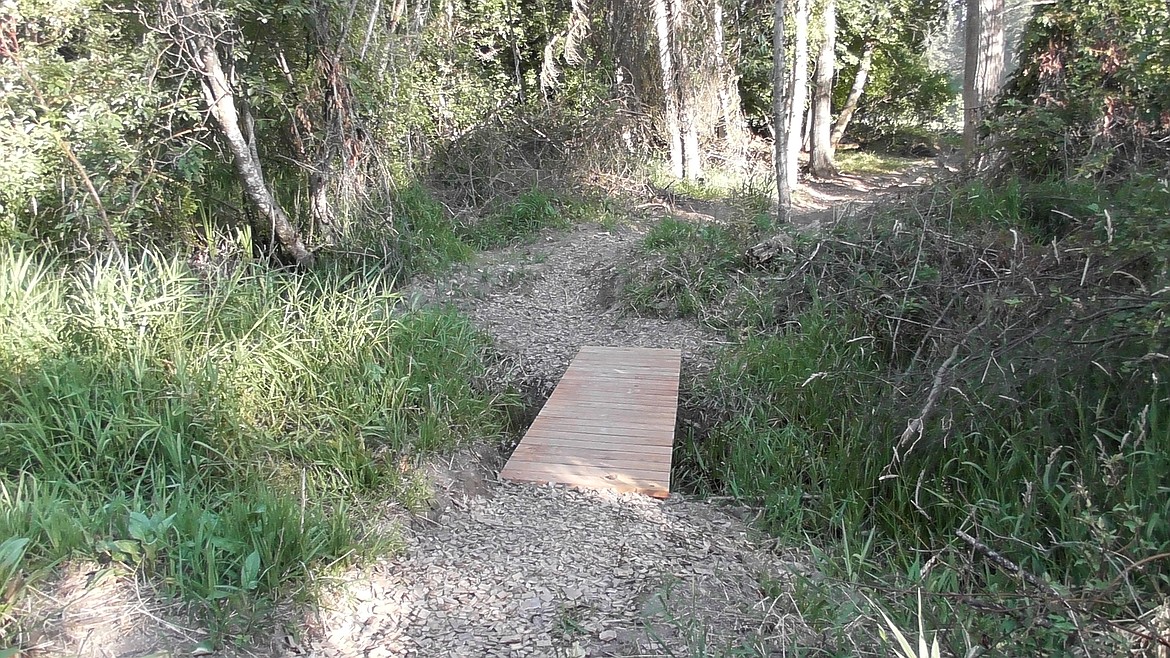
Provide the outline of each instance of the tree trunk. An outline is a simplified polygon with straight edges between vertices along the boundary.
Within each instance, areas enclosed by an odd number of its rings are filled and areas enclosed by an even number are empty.
[[[808,39],[809,0],[795,0],[793,69],[786,113],[788,124],[786,139],[787,145],[785,162],[788,180],[793,187],[797,184],[799,172],[799,156],[802,146],[802,127],[808,96],[808,66],[809,62]]]
[[[672,175],[677,178],[684,178],[684,154],[683,137],[678,100],[676,80],[671,41],[671,27],[672,23],[667,0],[654,0],[655,24],[658,40],[658,51],[664,101],[665,116],[670,147],[670,159]]]
[[[964,83],[963,93],[964,105],[964,152],[970,166],[980,145],[979,131],[988,107],[993,101],[1000,88],[1005,63],[1004,40],[1004,0],[967,0],[966,7]]]
[[[335,243],[339,238],[336,217],[329,197],[334,172],[333,164],[339,155],[345,140],[346,114],[350,112],[350,100],[352,96],[345,78],[342,62],[330,28],[329,7],[328,2],[316,2],[314,11],[309,17],[311,28],[311,49],[315,52],[317,72],[323,87],[321,97],[321,128],[324,132],[318,146],[313,169],[309,177],[309,205],[311,225],[319,232],[319,238],[326,243]],[[312,128],[306,125],[306,132]]]
[[[713,10],[716,69],[719,76],[717,89],[722,121],[722,130],[717,129],[717,135],[723,139],[725,152],[732,163],[741,166],[746,165],[745,158],[748,141],[745,121],[740,107],[735,62],[740,60],[736,54],[729,62],[726,52],[726,47],[723,7],[722,0],[717,0],[713,3]]]
[[[300,235],[272,194],[264,179],[253,136],[251,141],[244,136],[230,83],[224,71],[214,43],[206,35],[219,34],[208,23],[205,10],[197,0],[168,0],[169,9],[176,20],[172,28],[172,37],[183,56],[198,74],[210,113],[232,156],[238,179],[257,212],[270,223],[271,233],[279,242],[283,251],[299,266],[310,266],[314,256],[305,246]]]
[[[670,44],[674,54],[676,82],[675,86],[678,97],[678,103],[683,142],[683,171],[686,178],[697,181],[702,175],[702,158],[698,139],[699,86],[695,78],[696,74],[693,68],[692,55],[687,46],[688,26],[686,22],[688,15],[685,5],[686,0],[667,0],[670,5],[669,14],[672,21],[670,33]]]
[[[852,117],[856,110],[868,80],[869,73],[872,67],[876,42],[870,41],[865,43],[854,81],[846,101],[831,131],[831,144],[834,149],[838,147],[844,136]]]
[[[814,105],[810,102],[806,109],[803,119],[803,126],[801,134],[801,151],[808,153],[811,149],[811,131],[813,123],[814,113]]]
[[[823,39],[817,64],[816,73],[812,139],[810,153],[810,171],[814,176],[822,178],[832,177],[837,174],[831,140],[832,119],[831,112],[831,104],[835,66],[836,6],[835,0],[827,0],[823,14]]]
[[[788,75],[786,57],[786,42],[784,29],[785,19],[785,0],[774,0],[773,61],[772,79],[773,87],[773,114],[774,162],[777,190],[778,218],[782,220],[787,220],[791,207],[791,193],[792,181],[789,177],[789,168],[787,164],[787,150],[790,125],[787,114],[790,100],[791,88],[788,84]]]

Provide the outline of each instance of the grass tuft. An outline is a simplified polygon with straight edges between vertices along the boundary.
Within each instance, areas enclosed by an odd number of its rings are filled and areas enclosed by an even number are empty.
[[[494,249],[528,242],[544,231],[551,229],[562,229],[570,227],[570,222],[562,208],[560,201],[550,193],[535,188],[522,194],[510,206],[489,215],[466,230],[465,239],[477,249]]]
[[[761,524],[777,535],[812,546],[822,578],[803,581],[797,603],[830,654],[878,642],[869,625],[853,625],[859,593],[879,597],[895,623],[916,618],[907,593],[921,589],[931,627],[965,629],[938,636],[946,651],[960,656],[979,639],[1007,654],[1059,654],[1069,640],[1103,642],[1116,630],[1100,620],[1148,616],[1170,574],[1170,491],[1161,475],[1170,469],[1170,392],[1166,385],[1166,304],[1150,292],[1166,288],[1165,185],[1146,179],[1113,191],[1033,183],[947,188],[813,236],[789,235],[765,262],[739,262],[746,240],[730,229],[666,220],[650,231],[641,245],[649,265],[633,273],[626,300],[641,312],[693,315],[738,339],[723,352],[709,378],[697,382],[693,407],[707,411],[702,428],[680,447],[676,478],[704,492],[730,496],[759,507]],[[972,536],[1034,578],[1022,585],[1017,574],[963,540]],[[987,605],[954,605],[957,596]]]

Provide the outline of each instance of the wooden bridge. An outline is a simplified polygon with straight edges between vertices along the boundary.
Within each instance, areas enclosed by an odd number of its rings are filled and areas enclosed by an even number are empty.
[[[665,499],[669,494],[670,471],[676,416],[681,352],[669,349],[582,347],[501,473],[501,477],[515,481],[564,484],[585,488],[637,492]]]

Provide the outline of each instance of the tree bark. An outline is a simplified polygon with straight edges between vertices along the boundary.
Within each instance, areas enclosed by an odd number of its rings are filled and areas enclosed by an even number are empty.
[[[834,149],[838,147],[858,106],[860,99],[863,94],[873,62],[876,43],[872,41],[867,41],[864,46],[852,87],[844,105],[832,128],[831,135],[831,144]]]
[[[314,256],[305,246],[299,233],[271,192],[264,178],[254,139],[245,138],[229,80],[223,69],[212,35],[216,34],[206,17],[206,11],[197,0],[166,0],[175,21],[171,33],[176,45],[189,65],[198,73],[204,95],[211,115],[232,156],[238,179],[256,211],[270,223],[271,233],[278,240],[283,251],[299,266],[310,266]]]
[[[788,75],[786,57],[786,42],[784,29],[786,17],[785,4],[786,0],[774,0],[774,26],[772,42],[773,52],[773,68],[772,72],[773,94],[773,108],[774,166],[776,178],[777,192],[778,218],[783,221],[787,219],[791,209],[791,193],[792,181],[789,176],[789,168],[787,164],[787,153],[790,124],[787,113],[789,108],[791,89],[788,83]]]
[[[831,139],[832,120],[831,111],[831,104],[835,66],[836,0],[827,0],[823,14],[823,38],[816,70],[814,106],[811,147],[810,152],[810,172],[815,176],[822,178],[837,176]]]
[[[979,131],[987,110],[999,90],[1005,65],[1004,37],[1004,0],[967,0],[966,7],[964,83],[963,91],[964,107],[964,151],[969,165],[975,165],[973,161],[980,145]]]
[[[747,144],[747,137],[743,115],[740,108],[735,67],[726,56],[726,47],[723,8],[722,0],[716,0],[713,4],[714,31],[716,67],[719,77],[717,89],[723,124],[720,136],[724,141],[724,148],[731,160],[737,164],[743,165]],[[739,57],[733,57],[732,61],[738,61]]]
[[[786,138],[786,150],[785,165],[787,169],[787,179],[793,187],[798,183],[799,167],[799,157],[802,147],[802,127],[808,96],[808,66],[809,62],[808,39],[809,0],[795,0],[795,9],[793,17],[794,35],[793,69],[786,113],[788,128]]]
[[[702,159],[698,135],[699,85],[696,81],[692,54],[686,46],[687,40],[684,35],[688,34],[686,0],[666,0],[670,5],[669,14],[672,20],[670,35],[670,44],[674,54],[676,82],[675,86],[678,97],[678,103],[683,142],[683,168],[685,178],[696,180],[702,176]]]
[[[670,144],[670,153],[671,173],[676,178],[684,178],[684,152],[683,137],[671,40],[671,30],[672,22],[667,0],[654,0],[655,25],[658,39],[658,50],[668,137]]]
[[[320,1],[315,4],[315,10],[310,16],[312,42],[311,47],[315,52],[317,70],[322,84],[321,107],[321,127],[324,132],[317,150],[312,172],[309,177],[309,215],[311,224],[319,233],[320,239],[326,243],[335,243],[339,237],[336,219],[330,200],[330,190],[334,173],[333,164],[341,152],[345,139],[346,116],[350,111],[350,100],[352,96],[345,78],[340,52],[341,45],[333,46],[334,41],[330,27],[329,6],[327,2]]]

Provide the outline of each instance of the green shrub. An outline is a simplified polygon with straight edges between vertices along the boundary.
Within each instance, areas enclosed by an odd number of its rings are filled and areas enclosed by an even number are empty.
[[[824,578],[806,583],[801,608],[843,652],[849,637],[842,616],[867,614],[854,603],[859,589],[891,601],[891,592],[926,590],[934,628],[960,626],[1008,654],[1059,652],[1074,629],[1067,614],[1048,609],[1074,591],[1081,621],[1144,614],[1170,577],[1164,554],[1170,552],[1170,493],[1162,475],[1170,465],[1170,397],[1167,388],[1165,303],[1155,293],[1167,283],[1166,185],[1147,175],[1113,188],[1076,183],[1014,181],[945,187],[800,240],[766,263],[732,265],[733,250],[703,239],[698,225],[661,223],[646,237],[645,250],[661,257],[647,268],[659,297],[680,309],[702,299],[703,318],[715,317],[742,340],[724,350],[709,378],[698,382],[692,404],[713,417],[678,450],[678,478],[697,490],[736,498],[760,507],[760,522],[773,533],[814,546]],[[958,530],[975,536],[1051,586],[1036,590],[958,540]],[[949,603],[957,593],[1008,608],[1000,616]],[[963,639],[950,636],[952,653],[966,653]],[[914,609],[904,597],[893,595],[904,616]],[[1126,567],[1144,559],[1140,575]],[[922,415],[921,432],[907,428]],[[1105,637],[1083,631],[1081,639]]]
[[[420,273],[441,271],[456,263],[470,259],[472,250],[460,237],[456,230],[454,221],[449,216],[445,208],[422,187],[416,184],[407,187],[399,193],[394,203],[395,219],[393,223],[397,233],[397,250],[401,266],[401,276],[407,277]]]

